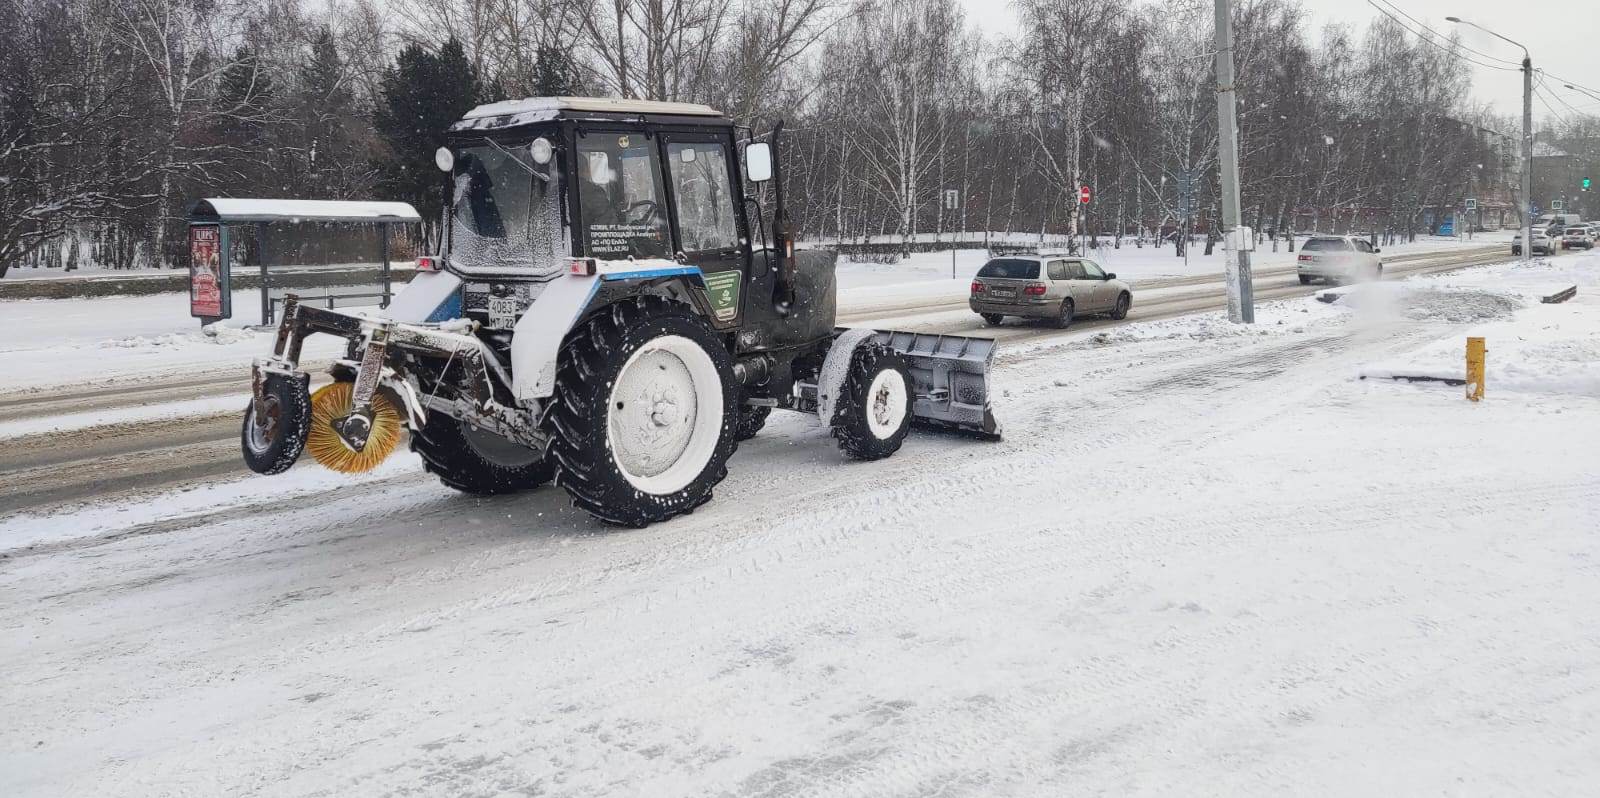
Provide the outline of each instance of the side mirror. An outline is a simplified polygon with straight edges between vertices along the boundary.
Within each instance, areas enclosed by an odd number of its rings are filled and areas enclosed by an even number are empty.
[[[771,179],[773,171],[771,148],[770,144],[766,142],[752,142],[745,147],[745,166],[746,178],[753,183],[762,183]]]
[[[1377,247],[1373,247],[1373,252],[1375,253],[1379,253],[1382,251],[1381,248]]]
[[[1107,281],[1111,280],[1116,279],[1116,273],[1104,273],[1103,279]]]
[[[447,173],[452,171],[454,164],[453,153],[446,147],[439,147],[435,153],[435,165],[442,171]]]

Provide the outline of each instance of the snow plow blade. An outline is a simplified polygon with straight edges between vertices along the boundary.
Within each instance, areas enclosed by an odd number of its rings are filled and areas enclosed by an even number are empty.
[[[1001,430],[991,411],[989,399],[989,378],[996,342],[987,338],[894,331],[878,331],[871,340],[892,348],[908,359],[914,384],[913,417],[920,427],[958,431],[993,440],[1001,439]]]

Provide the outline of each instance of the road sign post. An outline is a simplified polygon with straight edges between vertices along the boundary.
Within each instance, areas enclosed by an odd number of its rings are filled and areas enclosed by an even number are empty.
[[[960,191],[956,189],[948,189],[943,192],[944,205],[944,209],[953,211],[960,208]],[[956,279],[957,275],[957,267],[956,263],[958,243],[954,234],[952,234],[952,279]]]

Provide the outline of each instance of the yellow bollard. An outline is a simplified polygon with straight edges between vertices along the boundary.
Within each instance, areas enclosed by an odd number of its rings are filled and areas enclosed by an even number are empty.
[[[1466,398],[1472,401],[1478,401],[1483,397],[1485,388],[1485,358],[1486,354],[1485,339],[1481,337],[1469,337],[1467,341],[1466,354]]]

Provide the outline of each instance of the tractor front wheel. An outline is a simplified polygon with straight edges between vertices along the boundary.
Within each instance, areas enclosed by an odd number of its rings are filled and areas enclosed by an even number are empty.
[[[745,406],[740,409],[737,432],[737,441],[743,441],[751,439],[763,429],[773,409],[768,406]]]
[[[890,347],[874,343],[856,349],[834,414],[832,429],[841,449],[852,458],[863,460],[884,459],[898,451],[909,431],[912,419],[912,380],[905,358]]]
[[[640,527],[690,512],[711,498],[713,488],[726,477],[726,462],[735,450],[740,410],[731,357],[711,327],[683,305],[652,295],[611,305],[590,317],[568,334],[560,354],[552,406],[543,423],[551,437],[550,454],[556,465],[556,481],[569,493],[575,506],[610,524]]]
[[[473,427],[445,414],[437,412],[429,415],[426,425],[411,435],[411,447],[422,459],[425,469],[450,488],[472,495],[498,495],[536,488],[552,480],[553,466],[542,452],[521,445],[489,431]]]
[[[267,374],[263,382],[263,396],[260,403],[263,412],[258,415],[257,401],[253,398],[246,409],[241,430],[241,447],[244,461],[252,471],[265,475],[279,474],[289,469],[304,450],[311,423],[308,375],[300,374],[289,377],[279,374]]]

